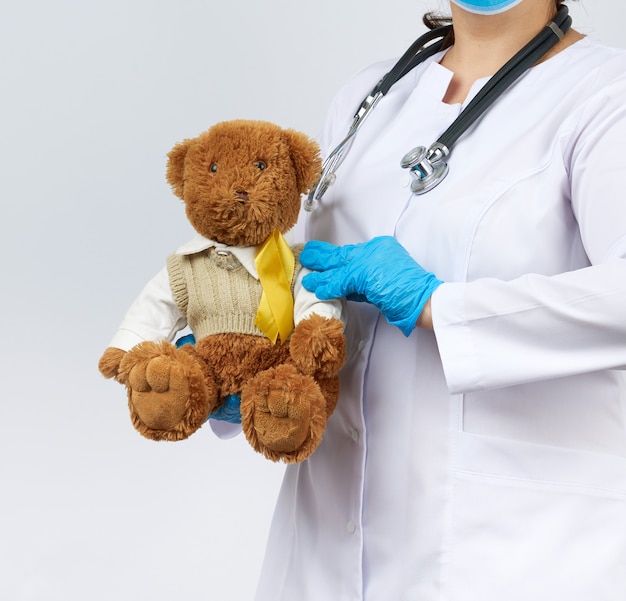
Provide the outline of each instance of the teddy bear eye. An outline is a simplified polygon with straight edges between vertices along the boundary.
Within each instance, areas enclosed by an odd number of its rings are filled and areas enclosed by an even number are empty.
[[[265,170],[266,168],[267,167],[265,162],[263,161],[257,161],[256,163],[255,161],[255,166],[261,171]]]
[[[218,169],[217,163],[212,163],[210,166],[210,172],[212,173],[216,173]]]

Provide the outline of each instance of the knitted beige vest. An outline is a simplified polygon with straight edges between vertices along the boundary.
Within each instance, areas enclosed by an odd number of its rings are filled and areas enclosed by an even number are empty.
[[[166,261],[173,298],[197,339],[220,333],[239,333],[264,336],[261,330],[254,324],[262,293],[261,285],[231,253],[221,254],[211,248],[200,253],[189,255],[170,255]],[[296,276],[301,267],[298,258],[301,246],[292,247],[296,260],[294,275],[291,285],[292,294]]]

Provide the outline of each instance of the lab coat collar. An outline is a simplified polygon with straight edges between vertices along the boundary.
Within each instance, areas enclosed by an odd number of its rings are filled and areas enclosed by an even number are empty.
[[[420,87],[425,90],[438,101],[442,101],[455,74],[449,69],[441,64],[442,61],[449,48],[433,56],[424,73],[420,82]],[[492,76],[488,76],[478,79],[473,83],[465,99],[462,104],[448,105],[457,107],[459,111],[468,105],[489,80]]]
[[[208,239],[198,234],[197,236],[177,249],[175,254],[182,256],[196,254],[212,248],[221,251],[231,253],[255,279],[259,279],[255,261],[256,254],[259,246],[231,246]]]

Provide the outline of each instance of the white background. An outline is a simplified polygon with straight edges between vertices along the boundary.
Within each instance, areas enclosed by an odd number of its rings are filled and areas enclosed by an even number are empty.
[[[428,8],[448,9],[445,0],[308,0],[241,0],[230,2],[211,0],[2,0],[0,10],[0,165],[2,279],[2,395],[0,411],[0,599],[11,601],[136,601],[165,599],[243,601],[252,597],[283,468],[254,454],[243,438],[220,442],[206,427],[182,443],[154,443],[139,436],[130,426],[123,387],[98,375],[97,362],[131,301],[149,278],[164,265],[165,256],[192,235],[180,204],[164,181],[165,155],[176,142],[196,135],[215,122],[233,118],[266,119],[316,135],[335,89],[362,65],[401,53],[423,29],[419,17]],[[587,0],[570,5],[576,28],[610,44],[626,47],[626,6],[619,0]]]

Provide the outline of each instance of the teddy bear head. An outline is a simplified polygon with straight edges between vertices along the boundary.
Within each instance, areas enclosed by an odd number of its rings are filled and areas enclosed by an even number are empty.
[[[302,133],[262,121],[235,120],[216,124],[198,137],[185,140],[173,148],[168,155],[167,179],[176,195],[184,201],[188,219],[196,231],[205,237],[232,246],[250,246],[263,243],[275,229],[283,234],[295,225],[301,205],[301,197],[318,179],[321,169],[321,161],[317,144]]]

